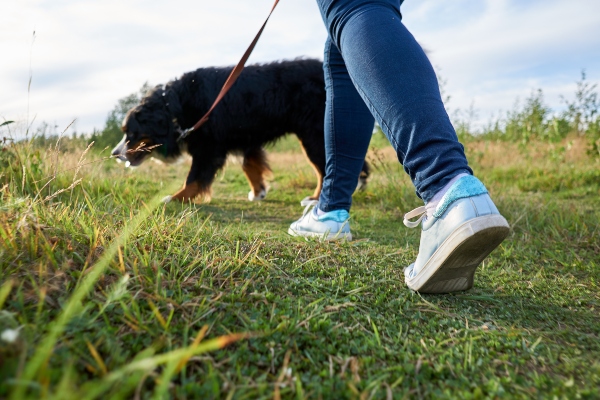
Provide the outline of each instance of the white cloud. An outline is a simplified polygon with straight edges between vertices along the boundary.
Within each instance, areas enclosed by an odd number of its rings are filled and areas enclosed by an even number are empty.
[[[466,108],[473,100],[483,123],[494,113],[512,108],[517,97],[525,98],[535,89],[540,88],[544,90],[546,102],[554,109],[561,109],[560,94],[571,97],[582,68],[588,68],[590,79],[599,81],[600,52],[593,49],[600,49],[600,2],[593,0],[557,1],[527,1],[489,0],[481,3],[483,7],[463,17],[464,9],[445,12],[443,19],[456,18],[457,24],[440,23],[440,28],[435,28],[435,21],[445,2],[435,0],[430,3],[427,13],[431,19],[425,24],[412,26],[407,15],[405,21],[428,50],[433,63],[441,69],[441,74],[448,82],[446,90],[453,97],[451,107]],[[425,17],[422,6],[415,9],[417,16]],[[458,1],[458,5],[469,1]]]
[[[77,130],[86,132],[102,127],[107,114],[121,97],[137,91],[144,82],[163,83],[197,67],[213,65],[232,65],[238,60],[270,9],[273,0],[226,0],[222,2],[178,0],[167,2],[135,0],[88,0],[84,2],[72,0],[5,0],[0,18],[0,53],[3,59],[0,65],[0,118],[25,118],[29,103],[30,117],[37,115],[36,121],[56,123],[61,130],[77,117]],[[588,77],[594,81],[600,80],[600,3],[596,0],[485,0],[430,0],[426,2],[407,0],[403,6],[404,22],[429,52],[433,63],[448,82],[447,91],[452,97],[451,108],[468,108],[473,101],[484,121],[493,112],[511,109],[517,96],[524,98],[536,87],[542,87],[551,106],[560,107],[559,94],[570,95],[581,68],[588,68]],[[282,0],[274,14],[249,63],[301,56],[321,57],[326,35],[315,0]],[[33,75],[31,94],[27,92],[30,61]],[[36,37],[32,48],[32,33],[35,29]]]
[[[102,126],[107,113],[119,98],[138,90],[144,82],[163,83],[197,67],[213,65],[232,65],[237,61],[262,23],[272,4],[271,0],[238,1],[223,2],[176,0],[166,2],[99,0],[82,2],[70,1],[23,1],[9,0],[8,12],[0,15],[1,36],[0,51],[6,56],[0,77],[0,118],[13,119],[26,114],[27,104],[38,121],[55,121],[60,126],[66,126],[75,115],[79,117],[78,128],[84,132]],[[325,34],[316,3],[301,0],[286,0],[279,6],[249,62],[265,61],[302,55],[321,56]],[[31,93],[27,93],[30,61],[33,75]],[[36,39],[31,47],[34,29]]]

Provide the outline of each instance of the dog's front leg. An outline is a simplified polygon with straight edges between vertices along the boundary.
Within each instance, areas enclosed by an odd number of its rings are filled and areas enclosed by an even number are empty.
[[[182,189],[181,189],[173,195],[167,196],[162,201],[166,203],[175,200],[182,202],[190,202],[200,195],[203,191],[198,183],[199,182],[186,182]],[[206,196],[202,196],[205,198],[206,200]]]
[[[211,186],[216,173],[224,164],[226,159],[225,157],[211,158],[193,156],[192,163],[186,182],[182,189],[171,196],[168,196],[163,199],[163,203],[175,200],[182,202],[190,202],[200,196],[206,202],[210,201],[211,195]]]

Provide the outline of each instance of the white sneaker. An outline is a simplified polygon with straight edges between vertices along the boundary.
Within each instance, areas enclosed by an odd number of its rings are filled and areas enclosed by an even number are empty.
[[[505,239],[509,232],[509,226],[506,220],[499,212],[489,196],[486,187],[476,178],[470,175],[458,179],[450,188],[441,200],[431,219],[424,219],[425,207],[420,207],[406,214],[403,220],[406,226],[413,228],[419,225],[422,219],[422,231],[418,257],[414,263],[405,268],[405,282],[410,289],[423,293],[446,293],[470,289],[473,285],[475,271],[478,265]],[[419,220],[412,222],[408,220],[420,215]]]
[[[337,240],[341,239],[352,240],[352,236],[350,231],[349,214],[346,210],[335,210],[321,215],[317,215],[317,210],[318,200],[303,200],[301,204],[306,206],[303,214],[301,218],[290,225],[288,232],[291,236],[318,237],[324,240]]]

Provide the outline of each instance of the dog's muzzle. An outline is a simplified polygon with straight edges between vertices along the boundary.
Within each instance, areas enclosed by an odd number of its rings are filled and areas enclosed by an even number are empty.
[[[114,158],[119,162],[127,162],[128,160],[126,156],[126,137],[125,134],[123,138],[112,151],[110,155]]]

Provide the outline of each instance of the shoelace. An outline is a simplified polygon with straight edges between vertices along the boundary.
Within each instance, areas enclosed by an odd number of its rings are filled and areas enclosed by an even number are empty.
[[[314,207],[318,205],[318,200],[312,200],[308,198],[306,198],[301,201],[301,206],[305,206],[304,212],[303,213],[302,218],[304,218],[308,212],[309,212],[311,207]]]
[[[404,215],[404,217],[403,222],[406,227],[410,228],[414,228],[420,225],[421,222],[426,215],[427,210],[425,206],[421,206],[411,211]],[[415,221],[411,221],[409,220],[416,217],[419,216],[419,218]]]

